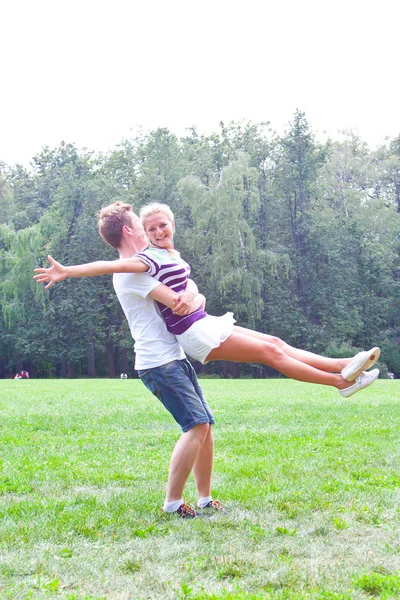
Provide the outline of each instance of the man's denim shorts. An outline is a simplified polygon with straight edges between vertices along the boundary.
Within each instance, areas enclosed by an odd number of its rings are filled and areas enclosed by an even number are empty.
[[[214,418],[205,399],[194,370],[191,364],[187,359],[172,361],[159,367],[138,371],[139,377],[148,389],[159,399],[185,432],[197,425],[207,423],[214,424]]]

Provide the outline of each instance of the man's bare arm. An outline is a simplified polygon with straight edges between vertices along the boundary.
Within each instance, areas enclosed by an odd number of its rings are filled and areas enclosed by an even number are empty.
[[[48,282],[44,289],[50,288],[55,283],[70,277],[75,277],[96,276],[115,273],[142,273],[147,271],[149,267],[139,259],[134,257],[130,258],[119,259],[114,261],[98,261],[91,263],[83,264],[79,265],[65,266],[55,260],[50,256],[47,257],[52,267],[46,268],[38,268],[34,271],[39,274],[33,277],[39,283],[44,283]]]
[[[192,279],[188,279],[186,285],[185,291],[179,294],[174,308],[173,309],[174,314],[180,315],[180,316],[188,314],[193,311],[192,304],[194,300],[198,294],[198,288],[196,284]],[[196,308],[198,308],[198,304],[197,302]]]
[[[33,277],[39,283],[47,283],[45,289],[50,288],[54,283],[72,277],[96,276],[115,273],[143,273],[147,271],[149,267],[138,258],[134,257],[130,258],[119,259],[114,261],[98,261],[79,265],[65,266],[48,256],[51,267],[47,268],[37,268],[34,272],[39,273]],[[185,291],[178,294],[163,284],[156,287],[149,295],[154,299],[171,308],[176,314],[181,315],[189,314],[198,308],[203,302],[204,296],[198,295],[198,288],[194,281],[188,279]]]
[[[181,295],[175,292],[170,288],[164,285],[165,284],[161,284],[154,288],[149,294],[154,300],[159,302],[169,307],[175,312],[174,308],[179,299]],[[194,311],[202,305],[205,306],[205,298],[201,294],[197,294],[192,299],[190,303],[189,309],[184,314],[189,314]]]

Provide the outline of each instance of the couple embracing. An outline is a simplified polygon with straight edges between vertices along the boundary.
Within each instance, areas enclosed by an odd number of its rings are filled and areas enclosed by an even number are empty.
[[[130,204],[116,202],[100,210],[99,218],[99,232],[103,239],[119,252],[120,259],[113,261],[99,261],[82,265],[64,266],[48,256],[51,267],[36,269],[35,279],[40,283],[47,283],[46,290],[55,283],[69,277],[93,276],[113,273],[113,285],[135,341],[135,368],[144,384],[162,403],[182,428],[182,435],[174,449],[171,457],[164,511],[177,514],[182,518],[197,518],[213,511],[227,512],[222,504],[211,497],[211,484],[214,450],[212,427],[214,419],[191,364],[186,358],[185,353],[204,364],[211,360],[226,360],[264,364],[272,367],[288,377],[301,381],[326,385],[336,388],[342,396],[348,397],[372,384],[380,374],[378,369],[369,370],[379,358],[381,352],[377,347],[345,359],[328,358],[293,347],[276,337],[237,326],[231,312],[217,318],[205,312],[205,300],[190,277],[190,267],[174,248],[175,222],[170,208],[166,204],[152,203],[142,208],[138,217]],[[183,501],[184,486],[193,469],[198,496],[196,510]]]

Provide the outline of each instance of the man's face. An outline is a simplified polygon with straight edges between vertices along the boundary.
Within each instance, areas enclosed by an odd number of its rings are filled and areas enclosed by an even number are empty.
[[[133,212],[131,214],[131,220],[132,226],[131,224],[132,236],[132,244],[135,245],[135,252],[142,252],[146,248],[148,244],[145,232],[138,216]]]

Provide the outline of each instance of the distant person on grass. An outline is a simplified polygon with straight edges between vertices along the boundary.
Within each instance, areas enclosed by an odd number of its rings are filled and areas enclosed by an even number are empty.
[[[120,253],[121,260],[99,262],[66,267],[49,257],[52,267],[35,270],[41,274],[35,276],[38,282],[49,282],[46,289],[56,282],[69,277],[92,276],[113,273],[149,273],[155,280],[166,284],[158,289],[158,305],[169,332],[175,335],[186,354],[204,364],[213,360],[224,360],[264,364],[272,367],[288,377],[305,382],[328,385],[337,388],[342,396],[348,397],[372,384],[379,375],[379,369],[364,372],[374,365],[380,356],[380,349],[375,347],[369,351],[361,352],[352,358],[328,358],[303,350],[292,347],[277,337],[236,326],[232,312],[216,318],[205,312],[205,298],[200,294],[195,298],[192,311],[185,314],[176,303],[186,285],[191,269],[175,249],[173,240],[175,228],[173,213],[166,204],[152,203],[142,208],[140,214],[141,222],[152,247],[129,258],[129,252]],[[132,236],[131,229],[132,207],[128,204],[116,203],[125,220],[122,231]],[[100,230],[103,238],[115,248],[120,250],[117,244]],[[167,294],[173,290],[175,295]]]
[[[203,394],[192,365],[187,359],[175,336],[168,331],[162,318],[157,310],[154,299],[166,303],[174,303],[177,315],[192,311],[192,303],[198,292],[196,285],[189,279],[179,295],[146,273],[134,273],[126,272],[113,275],[114,288],[129,324],[135,342],[136,368],[139,376],[148,389],[159,399],[181,427],[183,432],[174,449],[171,457],[164,511],[168,513],[176,513],[184,519],[200,517],[205,514],[195,510],[183,501],[184,486],[193,469],[198,496],[198,508],[226,512],[221,503],[211,498],[211,482],[214,452],[212,426],[215,421]],[[117,202],[101,210],[99,217],[99,231],[104,240],[119,251],[121,258],[128,258],[144,251],[148,244],[141,222],[130,205]],[[40,282],[44,276],[36,277]]]

